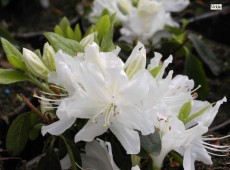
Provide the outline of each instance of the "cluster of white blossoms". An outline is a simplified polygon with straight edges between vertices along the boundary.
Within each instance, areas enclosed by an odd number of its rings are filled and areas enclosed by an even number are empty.
[[[121,32],[123,39],[128,40],[138,38],[139,41],[145,43],[158,31],[162,30],[166,26],[164,25],[175,26],[179,25],[173,20],[171,16],[171,12],[177,12],[181,11],[186,8],[189,4],[189,0],[136,0],[138,1],[130,0],[114,0],[110,1],[106,0],[94,0],[92,12],[90,15],[90,20],[95,23],[105,9],[111,14],[116,13],[116,18],[119,23],[120,21],[122,25]]]
[[[146,51],[144,45],[139,42],[133,50],[125,64],[118,56],[120,50],[118,46],[113,52],[100,52],[99,46],[93,42],[86,45],[83,53],[78,53],[77,56],[72,57],[60,51],[55,54],[55,63],[56,71],[48,74],[48,81],[58,86],[66,92],[63,96],[56,100],[47,98],[42,98],[43,101],[49,102],[57,109],[56,113],[59,120],[49,125],[42,127],[42,133],[44,136],[47,132],[53,135],[59,135],[76,123],[76,118],[87,119],[86,125],[75,135],[75,142],[82,141],[91,142],[98,136],[110,130],[117,138],[128,154],[136,154],[140,152],[140,140],[138,131],[147,136],[155,131],[159,133],[162,144],[162,149],[159,155],[151,155],[155,168],[159,170],[162,166],[165,156],[172,150],[176,151],[182,155],[184,159],[183,164],[185,170],[194,170],[194,160],[200,160],[207,164],[212,164],[210,154],[215,154],[219,155],[229,151],[229,147],[213,145],[207,141],[216,139],[209,136],[202,136],[207,132],[209,127],[216,115],[221,104],[226,101],[226,97],[214,104],[197,100],[194,88],[194,82],[186,76],[180,75],[173,77],[173,70],[166,74],[165,69],[172,60],[172,55],[162,63],[161,61],[162,55],[157,52],[146,69]]]

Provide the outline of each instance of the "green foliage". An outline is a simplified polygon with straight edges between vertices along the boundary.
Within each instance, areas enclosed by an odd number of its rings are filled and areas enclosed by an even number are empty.
[[[36,123],[40,121],[40,117],[39,119],[38,116],[31,112],[27,112],[29,113],[24,113],[18,116],[12,123],[7,133],[6,140],[6,146],[9,153],[14,156],[20,154],[24,148],[29,138],[34,140],[35,139],[36,139],[38,135],[31,134],[31,131]],[[40,135],[40,129],[37,129],[39,132]]]
[[[49,147],[45,154],[46,155],[42,157],[39,162],[35,170],[45,170],[45,169],[49,170],[53,169],[54,170],[61,170],[61,167],[60,162],[56,153],[53,148],[54,147]]]
[[[199,96],[203,99],[207,96],[208,90],[208,85],[206,75],[203,68],[202,64],[198,58],[197,60],[197,57],[190,53],[188,53],[185,60],[185,71],[187,75],[197,83],[198,82],[201,86],[202,87],[199,91]]]
[[[46,32],[45,35],[45,36],[56,52],[61,49],[62,50],[72,56],[76,55],[79,52],[83,52],[84,48],[80,43],[74,40],[68,39],[61,36],[55,33],[50,32]]]
[[[59,35],[69,39],[75,40],[79,42],[81,40],[82,36],[82,34],[79,24],[76,25],[74,29],[72,29],[69,21],[65,16],[60,22],[58,26],[57,24],[54,29],[54,32]]]
[[[187,119],[190,114],[191,110],[192,105],[191,107],[191,101],[184,103],[181,108],[179,112],[178,119],[182,121],[183,122]]]
[[[159,155],[160,152],[162,147],[161,142],[161,140],[158,132],[156,130],[154,133],[144,136],[140,134],[140,136],[141,146],[150,154],[152,154],[156,156]]]
[[[214,75],[219,75],[219,74],[221,70],[220,66],[219,65],[218,61],[215,55],[209,47],[200,39],[195,35],[193,34],[189,34],[188,38],[190,39],[197,52],[205,64],[207,64]]]
[[[0,84],[9,84],[17,82],[25,81],[29,81],[30,79],[28,77],[21,73],[17,71],[10,69],[0,69]]]
[[[23,57],[20,51],[17,50],[10,42],[3,38],[1,38],[1,42],[2,42],[3,49],[6,55],[9,62],[13,67],[26,71],[26,67],[24,62],[23,61]]]
[[[14,156],[20,154],[21,152],[24,148],[28,140],[28,136],[31,124],[30,123],[31,113],[25,113],[20,115],[13,121],[13,122],[10,127],[7,134],[6,141],[6,146],[9,153]]]

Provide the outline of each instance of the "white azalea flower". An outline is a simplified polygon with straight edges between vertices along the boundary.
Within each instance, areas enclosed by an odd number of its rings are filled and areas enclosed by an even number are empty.
[[[107,9],[110,14],[112,14],[116,13],[116,20],[119,21],[125,21],[126,19],[125,12],[127,13],[131,7],[132,3],[130,0],[114,0],[110,1],[106,0],[94,0],[93,5],[93,9],[91,14],[90,15],[90,19],[92,22],[96,22],[98,17],[100,17],[103,11],[103,10]]]
[[[169,0],[171,1],[164,0],[139,0],[136,7],[131,0],[115,0],[111,1],[103,0],[95,0],[93,6],[92,12],[90,16],[92,22],[96,22],[96,18],[99,18],[103,10],[107,9],[111,14],[116,13],[117,18],[116,20],[122,23],[122,27],[121,32],[123,37],[121,39],[128,41],[131,41],[136,38],[141,42],[145,43],[159,31],[163,30],[165,25],[174,26],[178,26],[177,22],[174,22],[171,16],[170,12],[178,12],[186,8],[189,4],[189,0]]]
[[[143,135],[151,134],[154,130],[154,126],[152,121],[146,119],[146,117],[141,109],[139,104],[146,94],[148,90],[149,72],[143,69],[139,70],[130,80],[123,69],[124,63],[114,54],[117,52],[106,52],[108,53],[99,52],[99,47],[94,43],[85,46],[85,53],[81,53],[81,58],[72,58],[68,55],[58,56],[56,58],[56,72],[50,75],[49,80],[54,83],[65,88],[69,93],[69,97],[60,100],[60,105],[58,106],[57,113],[59,120],[47,126],[42,127],[42,131],[43,135],[48,132],[54,135],[58,135],[62,133],[67,129],[75,122],[76,118],[84,118],[89,119],[88,123],[79,131],[75,137],[76,142],[83,140],[86,141],[92,141],[95,137],[104,133],[109,129],[114,133],[129,154],[135,154],[139,152],[140,148],[140,140],[137,130],[141,131]]]
[[[97,139],[99,141],[94,140],[91,142],[86,144],[85,149],[85,154],[81,154],[82,162],[82,167],[86,169],[103,170],[119,170],[113,159],[111,144],[109,142],[105,142],[101,140]]]
[[[214,138],[207,136],[208,137],[203,136],[208,130],[209,125],[205,123],[210,121],[208,120],[213,120],[216,114],[219,107],[226,99],[225,98],[217,102],[216,106],[207,110],[207,111],[202,114],[206,115],[208,121],[203,122],[202,115],[199,122],[197,120],[198,124],[193,124],[189,127],[185,126],[176,116],[176,114],[169,116],[165,115],[166,111],[162,108],[154,111],[158,113],[156,117],[153,116],[154,123],[160,135],[162,142],[162,150],[158,156],[152,155],[151,156],[153,160],[154,166],[159,169],[161,168],[163,161],[165,157],[170,151],[174,150],[184,156],[183,166],[185,170],[194,170],[194,163],[196,159],[203,162],[206,164],[212,164],[211,157],[209,154],[223,156],[214,152],[222,153],[229,152],[229,146],[220,146],[207,143],[210,141],[218,138]],[[194,111],[196,112],[204,108],[202,106],[199,102],[199,106],[192,109],[192,113]],[[205,102],[205,107],[208,104]],[[226,136],[225,138],[230,136]],[[199,110],[196,109],[199,108]]]
[[[189,0],[169,0],[171,1],[165,0],[156,0],[159,2],[163,3],[164,7],[167,12],[179,12],[185,9],[189,4]]]
[[[86,144],[85,149],[85,153],[83,153],[81,154],[82,166],[83,169],[100,170],[120,170],[113,160],[112,148],[110,143],[108,142],[103,141],[99,139],[95,140],[94,140]],[[71,164],[68,153],[60,162],[63,170],[69,169],[71,166]],[[137,166],[131,168],[131,170],[139,170],[141,169]]]

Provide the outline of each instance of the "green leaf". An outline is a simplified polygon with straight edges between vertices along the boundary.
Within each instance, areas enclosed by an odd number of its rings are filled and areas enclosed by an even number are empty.
[[[46,31],[45,36],[54,49],[56,51],[60,50],[60,49],[72,56],[76,55],[79,52],[83,52],[84,48],[84,47],[77,42],[77,41],[65,38],[57,34],[51,32],[47,32]]]
[[[9,153],[14,156],[20,154],[21,152],[24,148],[28,140],[28,136],[31,124],[30,123],[30,114],[32,113],[25,113],[20,115],[13,121],[7,133],[6,140],[6,146]]]
[[[54,32],[59,35],[64,36],[64,34],[60,26],[58,25],[56,25],[54,29]]]
[[[205,99],[206,95],[207,97],[208,89],[208,85],[206,75],[204,71],[203,67],[199,59],[192,54],[190,53],[188,54],[187,55],[185,61],[185,72],[190,78],[194,79],[194,80],[197,85],[201,85],[201,88],[199,90],[199,96],[202,98],[200,99]]]
[[[183,122],[187,119],[191,112],[191,106],[192,108],[191,103],[191,101],[184,103],[181,108],[179,112],[178,119],[179,117],[179,121],[180,120]]]
[[[67,36],[67,38],[72,39],[76,38],[75,37],[73,30],[70,26],[67,26],[66,30]]]
[[[62,31],[65,31],[66,30],[69,25],[70,27],[70,23],[69,20],[65,17],[63,17],[60,22],[59,25],[61,27]]]
[[[101,51],[106,52],[107,52],[111,51],[115,49],[115,46],[113,42],[113,34],[114,30],[112,29],[109,31],[108,31],[102,39],[101,46]]]
[[[36,168],[34,169],[37,170],[61,170],[61,167],[60,162],[56,153],[53,148],[54,147],[49,147],[49,148],[46,153],[44,157],[41,158]]]
[[[209,105],[205,107],[199,111],[193,114],[187,118],[184,122],[184,124],[188,123],[189,122],[193,119],[201,115],[208,109],[212,106],[210,103]]]
[[[1,40],[4,52],[5,52],[8,60],[11,65],[16,68],[23,70],[27,70],[24,62],[23,61],[23,56],[10,42],[3,38],[1,38]]]
[[[74,29],[75,39],[75,40],[79,42],[82,38],[82,35],[81,30],[79,24],[77,24]]]
[[[97,31],[98,33],[98,37],[99,43],[100,41],[105,34],[109,31],[111,27],[110,18],[108,15],[105,15],[101,17],[98,21],[95,26],[94,31]]]
[[[0,69],[0,84],[9,84],[17,82],[25,81],[29,81],[30,79],[26,76],[19,72],[11,69]]]
[[[216,57],[212,50],[200,39],[195,35],[193,34],[189,34],[188,38],[191,40],[196,50],[203,61],[207,64],[214,75],[219,75],[220,71],[221,73],[221,68],[219,64],[219,62]]]
[[[151,75],[155,78],[158,74],[162,67],[162,65],[158,66],[154,68],[151,70],[150,71]]]
[[[155,132],[149,135],[144,136],[140,134],[140,136],[141,146],[150,154],[152,154],[156,156],[159,155],[160,152],[162,147],[161,140],[159,135],[157,131],[155,131]]]

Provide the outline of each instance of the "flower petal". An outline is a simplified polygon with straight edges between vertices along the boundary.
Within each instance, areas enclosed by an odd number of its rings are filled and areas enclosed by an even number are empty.
[[[140,140],[138,132],[123,125],[123,124],[116,122],[115,122],[111,125],[110,129],[120,142],[122,146],[123,146],[127,153],[128,154],[136,154],[140,152]]]
[[[43,137],[47,132],[53,135],[59,135],[61,134],[66,130],[73,125],[76,119],[77,118],[70,118],[68,119],[64,119],[64,120],[62,119],[55,122],[49,125],[45,126],[44,125],[41,130]]]
[[[87,123],[75,136],[75,142],[82,141],[88,141],[88,142],[93,140],[95,137],[100,135],[107,131],[108,128],[104,127],[103,126],[103,121],[104,121],[103,117],[99,117],[95,120],[98,122],[93,122],[93,121],[91,118]]]

